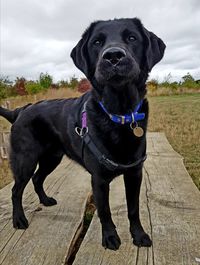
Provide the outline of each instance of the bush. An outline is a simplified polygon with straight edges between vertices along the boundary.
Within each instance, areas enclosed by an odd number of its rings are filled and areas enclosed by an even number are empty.
[[[180,86],[178,82],[175,81],[175,82],[170,83],[170,87],[175,90],[177,90],[179,86]]]
[[[184,87],[191,88],[195,88],[199,87],[198,83],[196,82],[195,81],[195,80],[190,73],[187,73],[186,75],[182,77],[183,81],[181,82],[181,86]]]
[[[3,99],[16,94],[16,92],[15,94],[12,86],[12,81],[10,81],[8,77],[0,77],[0,99]]]
[[[76,79],[75,75],[74,77],[73,75],[70,79],[69,83],[69,87],[73,89],[77,88],[79,82],[77,77]]]
[[[59,87],[63,87],[68,88],[69,87],[69,83],[66,79],[66,81],[64,80],[62,80],[58,82]]]
[[[0,80],[0,99],[3,99],[7,97],[7,89],[6,85],[1,81],[3,80]]]
[[[167,88],[172,91],[171,92],[176,93],[180,88],[181,90],[179,91],[182,91],[184,89],[198,89],[200,88],[200,84],[198,83],[198,79],[196,82],[195,80],[190,73],[188,73],[184,76],[182,77],[182,81],[178,82],[176,81],[172,82],[172,76],[170,72],[169,74],[165,76],[162,82],[159,82],[155,79],[153,79],[147,82],[148,87],[151,92],[156,92],[157,89]]]
[[[22,77],[18,78],[17,76],[17,80],[16,78],[14,88],[17,94],[21,96],[26,95],[27,95],[27,92],[25,86],[26,79]]]
[[[51,77],[47,72],[46,74],[42,73],[41,73],[39,78],[39,82],[42,87],[46,89],[47,89],[52,85],[53,81],[52,75]]]
[[[151,80],[147,82],[147,85],[148,89],[152,91],[153,92],[157,90],[158,88],[158,80],[154,79],[151,79]]]
[[[92,88],[91,83],[86,78],[82,78],[78,84],[78,92],[83,93],[84,93]]]
[[[32,81],[29,81],[25,83],[25,89],[28,94],[35,94],[45,89],[41,86],[41,85],[40,83]]]

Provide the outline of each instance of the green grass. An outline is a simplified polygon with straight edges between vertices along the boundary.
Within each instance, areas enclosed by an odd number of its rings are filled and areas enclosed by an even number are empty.
[[[185,95],[162,96],[154,97],[149,97],[150,105],[149,131],[165,132],[168,139],[173,148],[184,157],[184,163],[195,184],[200,190],[200,94],[189,94]]]

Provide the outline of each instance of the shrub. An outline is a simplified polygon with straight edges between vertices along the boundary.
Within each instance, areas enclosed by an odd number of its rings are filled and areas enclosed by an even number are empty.
[[[187,73],[186,75],[182,77],[183,81],[182,80],[181,86],[189,88],[195,88],[199,87],[198,83],[196,82],[195,81],[195,80],[190,73]]]
[[[77,80],[79,79],[74,76],[73,75],[70,79],[69,83],[69,87],[73,89],[75,89],[78,85],[79,81]]]
[[[170,83],[170,87],[175,90],[177,90],[179,86],[180,86],[178,82],[174,81],[175,82]]]
[[[0,99],[3,99],[7,97],[7,89],[6,85],[1,81],[3,80],[0,80]]]
[[[59,87],[64,87],[68,88],[69,86],[69,82],[67,80],[65,81],[66,80],[62,80],[58,82]]]
[[[148,89],[152,91],[153,92],[157,90],[158,88],[158,80],[154,79],[151,79],[151,80],[147,82],[147,85]]]
[[[13,92],[15,91],[14,90],[12,85],[12,81],[10,81],[8,77],[0,77],[0,99],[6,98],[10,96],[17,94]]]
[[[35,94],[43,90],[43,88],[40,83],[32,81],[29,81],[25,83],[25,88],[27,93],[30,94]]]
[[[52,84],[53,80],[52,76],[50,76],[47,72],[46,74],[42,73],[41,73],[39,77],[39,82],[41,86],[45,89],[48,89]]]
[[[53,89],[59,89],[59,85],[57,84],[51,84],[50,88]]]
[[[18,78],[17,76],[17,80],[16,78],[14,88],[17,94],[23,96],[23,95],[27,95],[27,92],[25,86],[26,79],[23,77]]]
[[[79,92],[84,93],[89,90],[90,90],[92,86],[91,85],[91,84],[88,79],[84,78],[82,78],[78,84],[78,89],[77,87],[78,91]]]

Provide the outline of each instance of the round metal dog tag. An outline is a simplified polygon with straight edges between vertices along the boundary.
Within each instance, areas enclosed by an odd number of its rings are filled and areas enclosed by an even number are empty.
[[[144,133],[144,130],[140,127],[136,126],[133,130],[134,135],[137,137],[142,137]]]

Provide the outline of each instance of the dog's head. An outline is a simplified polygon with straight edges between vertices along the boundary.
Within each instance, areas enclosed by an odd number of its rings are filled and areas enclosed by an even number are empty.
[[[88,29],[86,30],[81,39],[71,52],[71,56],[75,64],[86,76],[90,81],[94,81],[98,84],[112,86],[121,86],[131,82],[138,83],[142,75],[146,74],[146,79],[153,66],[161,60],[163,56],[165,48],[165,43],[153,33],[144,28],[139,19],[135,18],[133,19],[117,19],[106,21],[99,21],[92,23]]]

